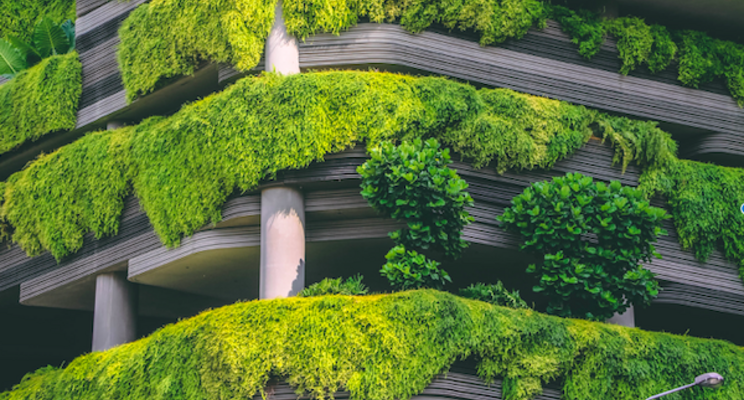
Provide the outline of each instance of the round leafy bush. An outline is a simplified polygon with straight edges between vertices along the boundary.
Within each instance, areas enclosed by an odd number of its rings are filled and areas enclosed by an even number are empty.
[[[386,256],[388,261],[381,271],[395,289],[405,289],[423,287],[441,288],[450,279],[448,274],[439,268],[439,263],[428,259],[414,249],[431,250],[452,259],[458,258],[467,244],[461,237],[461,230],[473,220],[464,207],[474,204],[472,198],[465,190],[469,185],[447,166],[451,161],[448,149],[440,149],[439,143],[434,138],[425,142],[418,140],[396,146],[390,142],[384,142],[371,150],[371,158],[357,169],[362,178],[362,195],[374,209],[397,220],[407,221],[407,228],[393,232],[389,235],[397,244]]]
[[[368,289],[362,282],[363,277],[360,275],[356,275],[345,280],[342,278],[331,279],[333,278],[326,278],[321,281],[311,285],[301,291],[298,295],[300,297],[310,297],[336,294],[343,295],[364,295],[368,293]]]
[[[509,291],[500,280],[495,284],[489,284],[479,283],[473,284],[466,288],[459,289],[459,295],[466,298],[478,300],[499,306],[503,306],[513,308],[529,308],[528,304],[522,299],[518,291]]]
[[[521,249],[545,255],[543,264],[528,266],[528,273],[534,274],[539,280],[532,290],[545,294],[550,299],[547,312],[566,317],[580,317],[602,321],[617,313],[623,313],[631,304],[646,305],[658,294],[658,284],[653,273],[643,268],[639,263],[651,260],[651,256],[661,257],[652,246],[658,235],[667,233],[662,227],[662,221],[668,218],[665,210],[650,206],[640,190],[613,181],[608,185],[577,173],[570,173],[563,177],[554,178],[552,182],[542,182],[534,184],[512,200],[512,206],[506,209],[503,215],[497,218],[505,229],[520,234],[524,240]]]

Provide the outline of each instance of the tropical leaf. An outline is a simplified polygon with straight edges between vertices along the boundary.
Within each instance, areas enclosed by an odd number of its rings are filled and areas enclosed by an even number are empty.
[[[63,23],[60,26],[65,33],[68,39],[70,45],[68,52],[74,50],[76,45],[75,25],[73,21],[68,19]]]
[[[37,24],[34,30],[33,37],[34,45],[42,58],[44,58],[50,55],[64,54],[68,52],[70,48],[70,44],[67,35],[63,29],[48,17],[43,17]]]
[[[37,49],[32,46],[24,41],[14,36],[9,36],[5,39],[10,43],[20,52],[27,64],[27,66],[32,66],[39,62],[41,58]]]
[[[21,51],[6,40],[0,38],[0,75],[14,76],[19,72],[27,67],[25,58]]]

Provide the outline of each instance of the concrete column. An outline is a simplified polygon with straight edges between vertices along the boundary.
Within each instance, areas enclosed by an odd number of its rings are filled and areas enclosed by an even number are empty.
[[[118,121],[111,121],[107,123],[107,130],[113,130],[118,129],[124,126],[124,125],[122,122]]]
[[[293,296],[304,288],[305,274],[305,223],[304,200],[302,192],[294,188],[286,187],[265,188],[261,194],[261,230],[260,279],[259,298],[264,299]]]
[[[269,72],[275,71],[285,75],[300,73],[299,60],[299,52],[297,39],[293,36],[287,33],[282,10],[282,2],[281,0],[276,3],[274,23],[265,44],[265,69]]]
[[[136,323],[137,319],[137,286],[127,280],[127,274],[123,272],[114,272],[98,275],[96,279],[95,301],[93,330],[92,351],[102,351],[135,340],[137,329]]]
[[[606,321],[607,323],[619,325],[629,327],[635,327],[634,310],[632,305],[622,314],[617,313]]]

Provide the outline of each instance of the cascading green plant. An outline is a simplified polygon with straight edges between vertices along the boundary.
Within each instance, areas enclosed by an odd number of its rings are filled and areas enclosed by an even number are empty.
[[[392,294],[353,297],[340,295],[244,302],[216,309],[165,327],[143,339],[102,352],[93,352],[77,358],[64,368],[45,368],[30,374],[11,391],[0,393],[0,400],[104,399],[159,400],[191,399],[198,400],[250,398],[264,390],[271,377],[287,380],[298,393],[326,400],[339,390],[349,391],[351,399],[381,400],[408,399],[421,393],[438,373],[445,373],[455,361],[471,357],[477,361],[477,373],[486,383],[502,377],[504,400],[529,400],[541,392],[544,384],[553,381],[562,387],[564,400],[610,399],[638,400],[690,382],[701,371],[715,371],[726,377],[726,383],[712,395],[721,400],[740,400],[744,389],[744,349],[723,341],[651,332],[602,323],[557,318],[529,310],[500,307],[431,290],[420,290]],[[686,391],[686,400],[711,399],[709,391]]]

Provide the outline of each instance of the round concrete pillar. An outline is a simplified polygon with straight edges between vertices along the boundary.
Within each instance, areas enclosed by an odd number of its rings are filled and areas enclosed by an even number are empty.
[[[632,305],[622,314],[616,314],[612,317],[605,321],[608,323],[629,327],[635,327],[634,310]]]
[[[264,299],[293,296],[304,288],[305,274],[305,224],[304,201],[302,192],[294,188],[285,187],[265,188],[261,194],[261,231],[260,264],[260,279],[259,298]]]
[[[102,351],[135,340],[137,332],[137,286],[127,280],[127,274],[123,272],[114,272],[97,275],[96,280],[92,351]]]
[[[107,123],[107,130],[113,130],[118,129],[124,126],[124,125],[122,122],[118,121],[112,121]]]
[[[275,71],[284,75],[300,73],[299,60],[299,52],[297,39],[293,36],[287,33],[282,10],[282,2],[281,0],[276,3],[274,23],[265,44],[265,69],[269,72]]]

